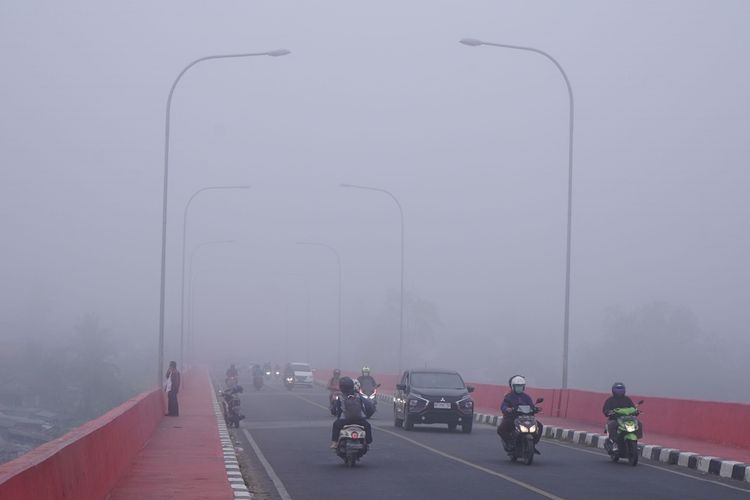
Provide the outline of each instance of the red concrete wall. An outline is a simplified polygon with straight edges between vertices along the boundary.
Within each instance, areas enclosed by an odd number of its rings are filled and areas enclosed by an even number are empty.
[[[646,433],[651,432],[750,449],[750,433],[747,429],[750,422],[750,405],[746,404],[631,395],[633,401],[644,400],[641,417]],[[534,398],[544,397],[544,401],[541,405],[546,415],[602,426],[605,420],[601,410],[604,402],[610,394],[572,389],[528,388],[527,392]],[[486,384],[466,382],[476,388],[472,395],[477,410],[498,414],[502,399],[509,389],[504,385]],[[375,374],[384,394],[392,394],[399,377],[389,374]],[[316,371],[316,377],[327,383],[333,370]],[[355,372],[344,372],[350,376],[357,376]]]
[[[117,481],[129,467],[132,460],[149,439],[164,414],[165,404],[163,390],[154,390],[135,397],[96,419],[86,423],[57,439],[42,445],[13,461],[0,465],[0,498],[4,500],[53,499],[99,500],[105,498]]]

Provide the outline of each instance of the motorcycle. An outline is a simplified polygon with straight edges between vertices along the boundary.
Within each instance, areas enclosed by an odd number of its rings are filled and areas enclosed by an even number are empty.
[[[535,447],[535,441],[537,441],[541,428],[536,419],[535,414],[541,412],[541,408],[536,406],[524,405],[519,405],[511,410],[514,421],[513,431],[511,433],[509,443],[504,443],[505,449],[509,457],[512,462],[521,459],[525,465],[532,465],[535,454],[541,454]],[[543,402],[544,398],[538,398],[534,404],[538,404]]]
[[[261,375],[257,375],[253,376],[253,384],[256,390],[260,390],[263,386],[263,376]]]
[[[344,426],[340,432],[335,452],[344,462],[347,467],[354,467],[356,464],[368,450],[368,446],[366,442],[366,432],[364,426],[352,424]]]
[[[625,408],[617,408],[609,412],[609,416],[614,418],[617,422],[616,448],[609,438],[605,440],[604,447],[613,462],[618,462],[620,458],[626,458],[631,466],[637,465],[639,457],[638,442],[641,426],[637,417],[640,413],[639,407],[627,407]],[[637,406],[643,405],[643,399],[637,403]],[[605,426],[605,435],[608,431]]]
[[[222,412],[226,423],[228,427],[239,427],[239,422],[245,418],[240,409],[241,402],[237,394],[242,393],[243,389],[241,385],[236,385],[231,388],[221,391],[220,392]]]
[[[369,390],[363,388],[360,392],[360,394],[371,402],[374,410],[376,410],[377,406],[377,390],[382,384],[377,384]]]

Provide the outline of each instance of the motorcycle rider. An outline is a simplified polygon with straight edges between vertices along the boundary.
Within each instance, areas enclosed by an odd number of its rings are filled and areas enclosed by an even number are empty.
[[[503,416],[500,424],[496,430],[501,439],[505,450],[509,452],[512,446],[510,437],[514,426],[514,409],[521,405],[535,406],[531,396],[525,393],[526,381],[524,377],[520,375],[515,375],[509,379],[509,385],[512,391],[505,395],[500,408]],[[537,431],[534,437],[534,444],[538,443],[542,435],[543,427],[542,423],[537,420]]]
[[[369,446],[372,442],[372,429],[370,423],[365,419],[373,414],[374,409],[370,401],[362,397],[355,391],[354,382],[350,377],[342,377],[339,382],[339,389],[343,395],[334,399],[330,407],[331,414],[336,418],[332,426],[331,443],[330,448],[334,449],[337,447],[339,435],[342,428],[346,425],[360,425],[365,428],[366,436],[366,442]]]
[[[366,394],[371,394],[377,386],[375,379],[371,376],[370,372],[370,368],[368,366],[364,366],[361,371],[362,375],[357,378],[360,383],[362,390]]]
[[[610,414],[614,409],[635,407],[633,402],[626,394],[626,386],[621,382],[617,382],[612,385],[611,391],[612,395],[605,402],[602,409],[603,414],[608,418],[607,427],[609,438],[613,451],[618,451],[617,438],[618,425],[616,416]],[[642,426],[639,430],[639,439],[642,432]]]
[[[229,368],[226,372],[226,376],[227,378],[238,377],[238,371],[234,363],[232,363]]]

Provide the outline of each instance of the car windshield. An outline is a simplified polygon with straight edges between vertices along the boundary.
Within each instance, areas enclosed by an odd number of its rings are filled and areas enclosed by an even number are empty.
[[[310,372],[311,370],[309,365],[308,364],[294,363],[290,366],[293,371]]]
[[[431,389],[431,388],[448,389],[464,389],[465,387],[464,383],[460,376],[456,373],[426,372],[415,372],[411,374],[411,385],[415,387]]]

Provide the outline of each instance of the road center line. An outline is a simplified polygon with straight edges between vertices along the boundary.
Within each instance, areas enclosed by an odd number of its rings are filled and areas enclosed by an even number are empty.
[[[242,431],[248,440],[256,455],[263,466],[267,474],[272,481],[279,495],[282,500],[292,500],[291,497],[280,479],[262,452],[250,433],[245,427]]]
[[[494,476],[498,477],[516,485],[550,499],[557,500],[563,500],[562,498],[532,485],[503,474],[473,463],[466,460],[429,446],[397,433],[386,429],[380,426],[371,424],[374,428],[427,450],[448,459],[453,460],[467,466]],[[301,396],[295,395],[297,397],[308,403],[327,410],[329,408]]]

